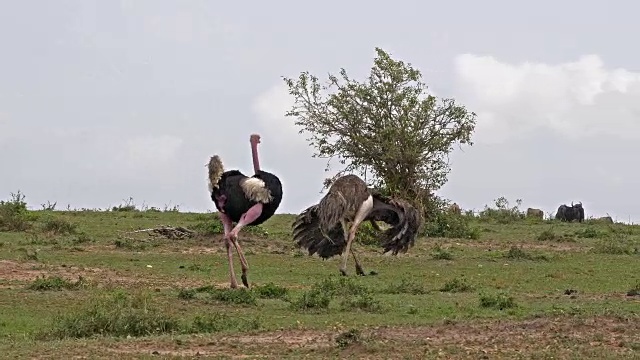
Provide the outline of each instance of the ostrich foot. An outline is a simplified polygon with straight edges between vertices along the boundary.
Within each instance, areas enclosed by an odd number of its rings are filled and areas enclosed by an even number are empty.
[[[234,277],[232,280],[231,278],[230,284],[230,288],[235,289],[238,287],[237,281]]]

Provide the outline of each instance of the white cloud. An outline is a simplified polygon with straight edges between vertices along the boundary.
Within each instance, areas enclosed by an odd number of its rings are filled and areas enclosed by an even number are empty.
[[[604,134],[633,139],[640,137],[640,101],[640,74],[623,69],[608,69],[598,55],[586,55],[573,62],[550,64],[530,62],[515,64],[502,62],[491,56],[482,56],[464,53],[455,58],[456,85],[459,100],[478,115],[476,135],[477,142],[500,143],[511,137],[516,137],[535,129],[545,128],[572,139]]]
[[[294,103],[292,97],[288,92],[287,86],[282,82],[273,86],[261,94],[253,101],[252,110],[260,122],[261,126],[268,135],[278,141],[281,146],[289,149],[307,147],[306,136],[299,133],[300,127],[294,124],[295,119],[290,117],[285,117],[285,113],[289,111]]]
[[[157,167],[165,165],[175,160],[178,151],[183,143],[183,139],[169,135],[154,136],[146,135],[127,140],[126,149],[126,154],[127,164],[134,168]]]

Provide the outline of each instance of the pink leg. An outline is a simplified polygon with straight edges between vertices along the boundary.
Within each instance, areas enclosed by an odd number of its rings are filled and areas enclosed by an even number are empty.
[[[227,215],[223,213],[219,213],[220,218],[223,225],[224,231],[224,239],[225,245],[227,252],[229,266],[230,276],[230,288],[237,288],[237,281],[233,267],[233,257],[231,247],[232,243],[229,237],[229,234],[232,228],[232,221]]]
[[[243,283],[246,287],[249,287],[247,278],[248,264],[244,255],[241,247],[237,239],[239,231],[245,226],[253,221],[259,217],[262,211],[263,206],[260,202],[252,207],[243,215],[238,223],[234,229],[229,233],[229,237],[231,241],[235,247],[238,253],[241,262],[242,270],[242,274],[241,278]]]

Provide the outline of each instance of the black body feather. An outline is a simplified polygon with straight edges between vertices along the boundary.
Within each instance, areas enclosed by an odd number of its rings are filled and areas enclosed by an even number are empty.
[[[243,214],[247,212],[256,202],[247,198],[241,186],[241,180],[249,178],[238,170],[230,170],[223,173],[217,184],[218,186],[212,189],[211,197],[218,211],[227,214],[233,222],[238,222]],[[260,179],[265,183],[265,187],[270,191],[272,198],[270,202],[264,203],[262,212],[258,218],[248,225],[257,225],[261,224],[273,216],[280,204],[283,196],[282,185],[278,177],[271,173],[261,170],[256,174],[251,177]],[[221,195],[225,197],[224,204],[221,208],[217,200]]]

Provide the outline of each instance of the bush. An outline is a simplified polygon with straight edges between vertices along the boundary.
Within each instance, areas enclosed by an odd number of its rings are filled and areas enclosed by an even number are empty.
[[[431,256],[436,260],[453,260],[453,256],[452,253],[447,250],[442,248],[439,244],[436,244],[433,248],[433,253],[432,251]]]
[[[486,204],[484,210],[479,213],[479,218],[485,220],[494,221],[500,224],[506,224],[521,220],[525,218],[525,212],[519,209],[522,203],[521,199],[516,199],[516,206],[512,207],[509,207],[509,201],[505,197],[501,197],[494,200],[495,208],[491,208]]]
[[[381,290],[382,293],[391,294],[412,294],[414,295],[425,294],[428,292],[421,283],[412,280],[404,279],[404,278],[398,283],[393,283],[388,285],[385,289]]]
[[[540,233],[537,237],[537,240],[541,241],[545,241],[568,242],[576,242],[575,237],[569,234],[556,234],[551,227],[550,229],[546,229]]]
[[[0,201],[0,231],[10,231],[19,232],[28,230],[31,226],[26,202],[24,201],[25,197],[19,190],[17,193],[11,193],[11,199],[6,201]]]
[[[472,290],[472,286],[469,284],[465,278],[454,278],[454,279],[447,281],[438,291],[445,292],[458,293],[463,292],[467,292]]]
[[[479,301],[481,307],[490,308],[494,308],[500,310],[516,307],[516,304],[514,298],[506,293],[503,292],[499,292],[495,294],[480,294]]]
[[[434,237],[453,238],[476,239],[480,238],[480,231],[476,228],[469,227],[469,224],[471,217],[464,215],[449,213],[443,210],[440,210],[425,223],[423,229],[423,236]]]
[[[69,222],[65,219],[52,217],[48,217],[43,221],[41,230],[46,233],[50,233],[58,235],[66,235],[75,234],[77,230],[77,225]]]
[[[150,305],[148,295],[131,296],[123,292],[117,292],[110,296],[92,301],[86,308],[78,312],[56,317],[50,329],[40,333],[40,337],[57,339],[68,338],[82,338],[97,335],[104,335],[120,337],[129,336],[144,336],[171,332],[179,329],[179,322],[174,318]]]
[[[245,318],[215,312],[197,316],[192,320],[180,320],[152,304],[148,295],[144,293],[130,295],[121,291],[117,291],[111,295],[95,299],[84,308],[76,312],[55,317],[50,327],[38,333],[36,337],[44,339],[83,338],[97,335],[122,337],[129,336],[133,337],[174,333],[210,333],[231,330],[242,331],[257,330],[262,326],[259,318]]]
[[[258,285],[253,287],[252,290],[257,296],[261,298],[278,299],[286,299],[288,295],[288,289],[284,287],[279,286],[271,282],[264,285]]]
[[[179,290],[178,294],[178,298],[186,300],[194,299],[198,298],[198,294],[204,294],[206,299],[230,304],[241,305],[257,305],[257,300],[254,292],[243,288],[238,289],[222,288],[217,288],[213,286],[204,286],[199,288],[191,289],[184,288]]]
[[[80,276],[76,282],[72,282],[66,279],[56,276],[47,277],[43,276],[35,279],[32,283],[27,286],[27,289],[31,290],[42,291],[56,290],[57,291],[65,289],[68,290],[76,290],[86,286],[87,285],[83,278]]]
[[[342,277],[337,278],[333,276],[315,283],[310,290],[306,291],[299,297],[290,303],[292,308],[300,310],[317,309],[327,309],[332,299],[338,296],[342,296],[341,307],[344,310],[354,308],[358,308],[367,311],[378,311],[380,308],[379,300],[375,299],[370,289],[362,285],[355,282],[352,278]]]
[[[640,249],[632,244],[633,243],[622,237],[617,237],[607,240],[599,240],[594,246],[591,251],[595,253],[603,254],[618,255],[631,255],[640,253]]]
[[[380,246],[380,235],[374,228],[369,221],[365,222],[361,223],[359,227],[354,240],[359,244],[367,246]]]

